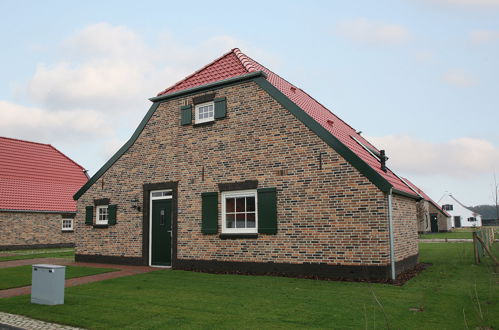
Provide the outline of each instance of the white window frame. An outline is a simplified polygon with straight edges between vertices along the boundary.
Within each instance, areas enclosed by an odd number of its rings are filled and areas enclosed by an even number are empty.
[[[207,102],[195,105],[195,124],[197,124],[214,121],[215,119],[215,105],[214,101],[209,101],[211,102]],[[205,118],[199,118],[200,112],[199,114],[199,109],[206,106],[208,106],[211,105],[213,109],[213,114],[211,117]]]
[[[258,201],[257,190],[243,190],[241,191],[230,191],[222,192],[222,233],[233,234],[241,234],[258,233]],[[255,228],[226,228],[226,198],[236,198],[239,197],[255,197]]]
[[[96,206],[96,220],[95,224],[98,225],[106,225],[108,224],[109,216],[108,205],[98,205],[100,206]],[[101,209],[106,209],[107,211],[107,220],[100,220],[99,217],[99,213]]]
[[[73,219],[71,218],[63,218],[61,221],[61,227],[62,231],[73,231]],[[65,221],[70,221],[70,227],[65,227],[64,225]]]

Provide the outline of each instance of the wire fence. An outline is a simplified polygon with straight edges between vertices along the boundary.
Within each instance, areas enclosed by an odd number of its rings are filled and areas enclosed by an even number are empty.
[[[473,232],[473,239],[474,249],[475,263],[479,264],[483,258],[487,255],[493,260],[497,267],[499,264],[498,260],[494,256],[491,251],[491,247],[494,242],[495,237],[495,233],[493,228],[482,227]]]

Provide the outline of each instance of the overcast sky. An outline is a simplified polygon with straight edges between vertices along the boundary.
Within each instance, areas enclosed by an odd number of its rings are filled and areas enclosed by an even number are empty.
[[[131,135],[150,106],[147,99],[236,46],[253,58],[306,91],[373,142],[379,149],[387,149],[388,165],[399,174],[407,177],[437,201],[445,191],[451,192],[466,205],[492,204],[492,171],[499,173],[499,0],[315,1],[202,1],[198,2],[136,1],[16,1],[0,0],[0,135],[52,144],[94,174]]]

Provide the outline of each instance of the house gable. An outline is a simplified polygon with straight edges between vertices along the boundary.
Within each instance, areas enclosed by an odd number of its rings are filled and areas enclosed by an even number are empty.
[[[192,95],[167,100],[159,105],[136,141],[79,200],[77,220],[78,239],[86,244],[78,244],[77,255],[122,255],[132,258],[144,258],[143,239],[147,239],[139,225],[144,215],[130,209],[130,200],[141,198],[143,185],[159,182],[178,182],[179,209],[177,256],[179,260],[210,259],[259,262],[279,261],[291,263],[303,260],[310,262],[327,259],[332,263],[352,263],[343,256],[347,252],[357,264],[386,265],[388,256],[387,233],[386,198],[382,192],[258,85],[255,81],[249,80],[239,84],[216,89],[216,97],[227,97],[227,117],[208,125],[180,126],[180,109],[183,104],[192,101]],[[244,242],[250,251],[241,251],[240,240],[221,240],[216,234],[206,235],[201,232],[201,193],[219,191],[219,183],[242,182],[246,180],[258,180],[258,188],[277,187],[279,224],[276,235],[262,235],[256,239]],[[92,205],[95,198],[110,198],[112,203],[118,205],[118,223],[111,228],[96,231],[84,224],[85,206]],[[308,251],[303,256],[297,257],[289,246],[289,235],[295,235],[300,251]],[[348,238],[358,228],[362,228],[367,238],[353,244]],[[339,239],[332,247],[329,238]],[[279,244],[283,246],[280,252],[274,248]]]
[[[316,134],[351,164],[382,191],[388,193],[392,186],[390,183],[375,171],[340,141],[332,134],[326,130],[306,113],[276,88],[266,80],[262,71],[256,74],[252,74],[230,79],[222,82],[219,82],[198,88],[189,89],[165,96],[159,96],[152,99],[154,102],[137,128],[132,136],[104,165],[74,196],[75,201],[110,168],[130,147],[135,142],[155,111],[161,103],[174,99],[198,93],[214,91],[222,87],[240,83],[249,80],[256,83],[273,98],[289,111],[306,126]],[[395,193],[412,196],[403,191],[395,190]]]

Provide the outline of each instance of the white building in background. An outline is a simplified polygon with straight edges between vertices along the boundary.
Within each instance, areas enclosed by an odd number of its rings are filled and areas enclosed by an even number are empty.
[[[442,209],[448,212],[451,216],[451,224],[453,228],[468,227],[482,227],[482,217],[478,214],[469,209],[460,202],[450,193],[446,193],[438,202]]]

